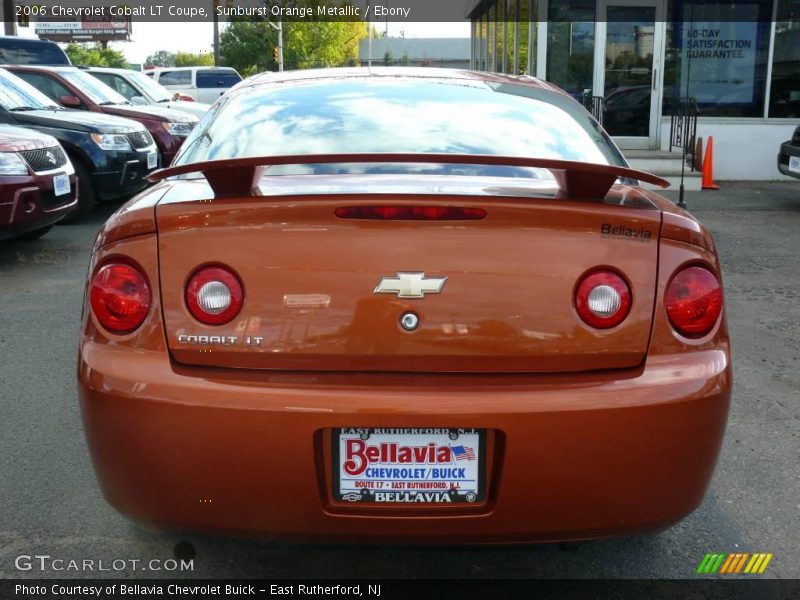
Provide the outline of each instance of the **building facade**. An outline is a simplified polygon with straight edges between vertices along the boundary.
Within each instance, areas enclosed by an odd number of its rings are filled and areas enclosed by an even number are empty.
[[[423,38],[381,37],[370,40],[362,39],[359,44],[359,65],[366,66],[369,62],[376,66],[412,66],[466,69],[471,67],[471,40],[467,38]]]
[[[696,101],[698,115],[698,137],[715,137],[715,170],[722,179],[781,179],[775,160],[780,143],[790,138],[795,126],[800,124],[800,0],[747,0],[731,3],[706,0],[473,0],[469,15],[472,21],[471,67],[478,70],[535,76],[560,86],[580,101],[586,96],[600,97],[603,125],[623,149],[668,149],[671,117],[683,97]]]

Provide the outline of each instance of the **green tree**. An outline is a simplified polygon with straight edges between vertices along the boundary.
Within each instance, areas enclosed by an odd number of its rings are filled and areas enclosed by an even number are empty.
[[[84,66],[94,66],[124,68],[128,68],[129,64],[122,52],[109,48],[104,48],[99,44],[88,45],[88,44],[71,43],[64,49],[73,64]]]
[[[176,54],[165,50],[160,50],[147,57],[145,64],[148,65],[158,67],[176,67]]]
[[[359,41],[367,36],[367,25],[362,22],[283,22],[284,50],[284,69],[342,66],[354,64],[358,56]],[[236,68],[243,76],[269,70],[277,70],[278,66],[271,51],[277,46],[277,33],[269,23],[261,21],[239,21],[233,20],[220,36],[220,49],[222,64]]]
[[[178,52],[175,56],[175,67],[196,66],[214,66],[214,57],[212,53],[206,52],[196,53],[182,52]]]
[[[272,58],[272,50],[277,44],[277,34],[267,22],[261,21],[255,21],[233,20],[220,35],[220,52],[222,64],[235,68],[241,75],[245,76],[268,70],[275,70],[276,66]]]
[[[285,68],[290,69],[343,66],[356,64],[360,40],[367,37],[368,30],[365,22],[310,22],[295,22],[284,24],[289,26],[284,33],[284,56]]]

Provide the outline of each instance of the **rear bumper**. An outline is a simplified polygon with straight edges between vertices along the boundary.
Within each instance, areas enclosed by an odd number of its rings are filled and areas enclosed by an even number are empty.
[[[164,352],[137,352],[84,339],[79,360],[79,389],[85,429],[98,478],[107,500],[124,514],[147,523],[174,529],[211,530],[310,540],[449,543],[496,543],[579,540],[664,528],[690,513],[701,502],[714,468],[724,431],[731,389],[730,360],[726,349],[707,350],[675,356],[650,357],[645,368],[628,373],[545,376],[485,376],[333,375],[233,372],[173,367]],[[329,428],[358,427],[475,427],[489,429],[486,502],[474,505],[454,505],[444,508],[371,508],[332,501]]]
[[[61,196],[54,196],[52,176],[12,176],[0,177],[0,240],[13,237],[46,227],[59,221],[77,205],[77,182],[75,176],[70,174],[70,192]]]

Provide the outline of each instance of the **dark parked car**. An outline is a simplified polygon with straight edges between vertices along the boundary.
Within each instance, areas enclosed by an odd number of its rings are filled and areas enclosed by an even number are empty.
[[[77,205],[77,189],[73,166],[55,138],[29,129],[0,125],[0,238],[35,239],[48,232],[53,225],[71,211]]]
[[[0,64],[51,65],[64,65],[69,66],[71,62],[66,54],[56,43],[45,40],[20,38],[15,36],[0,36]]]
[[[74,67],[43,67],[13,66],[8,69],[35,87],[50,98],[65,107],[85,110],[130,118],[144,125],[154,138],[160,152],[163,166],[169,165],[181,145],[198,121],[196,117],[183,112],[155,106],[134,106],[123,96],[85,71]]]
[[[792,139],[782,144],[778,156],[778,167],[780,172],[785,175],[800,179],[800,125],[795,130]]]
[[[147,186],[146,175],[157,167],[158,159],[157,149],[151,135],[137,122],[114,116],[63,109],[24,81],[0,68],[0,123],[28,127],[53,136],[60,142],[74,166],[80,187],[79,201],[76,209],[66,217],[65,221],[77,220],[89,212],[96,199],[111,200],[130,196]]]

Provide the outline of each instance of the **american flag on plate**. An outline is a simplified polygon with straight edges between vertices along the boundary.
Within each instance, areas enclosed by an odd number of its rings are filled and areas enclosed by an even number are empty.
[[[476,456],[473,448],[464,446],[451,446],[451,449],[457,460],[476,460]]]

